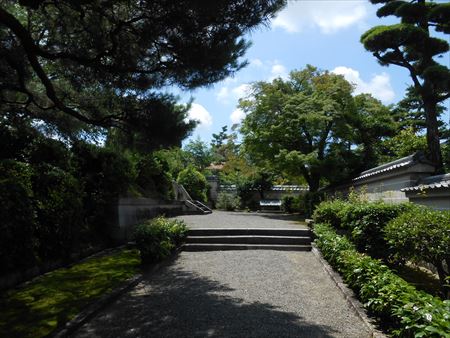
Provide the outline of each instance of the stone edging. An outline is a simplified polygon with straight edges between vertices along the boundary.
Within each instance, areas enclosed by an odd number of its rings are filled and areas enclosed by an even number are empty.
[[[163,261],[155,264],[147,271],[140,273],[129,279],[109,293],[102,295],[100,298],[86,306],[78,315],[68,322],[61,328],[53,332],[49,337],[56,338],[62,338],[67,337],[73,333],[79,328],[91,319],[107,306],[112,303],[125,293],[141,282],[144,278],[144,275],[152,274],[171,262],[176,259],[180,251],[179,247],[170,257]]]
[[[362,321],[368,329],[372,337],[377,338],[383,338],[387,336],[376,328],[371,320],[367,316],[364,309],[363,305],[357,300],[355,295],[352,290],[347,287],[343,281],[340,275],[333,270],[333,269],[323,257],[319,249],[312,242],[312,252],[319,260],[322,264],[324,269],[331,278],[335,284],[342,293],[344,298],[350,306],[350,307]]]

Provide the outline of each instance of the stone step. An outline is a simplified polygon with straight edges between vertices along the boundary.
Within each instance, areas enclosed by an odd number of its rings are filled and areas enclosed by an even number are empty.
[[[190,252],[199,251],[208,251],[243,250],[267,250],[290,251],[311,251],[311,245],[286,245],[264,244],[212,244],[202,243],[188,244],[190,243],[182,245],[181,249],[184,251],[192,251]]]
[[[192,236],[289,236],[308,237],[312,234],[309,229],[300,229],[260,228],[192,228],[188,230],[187,236]]]
[[[186,243],[199,243],[232,244],[267,244],[302,245],[309,245],[311,242],[311,238],[304,236],[274,236],[252,235],[236,235],[232,236],[188,236],[186,239]]]

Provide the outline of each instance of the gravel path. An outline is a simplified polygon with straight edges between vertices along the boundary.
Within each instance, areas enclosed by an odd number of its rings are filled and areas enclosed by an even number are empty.
[[[263,251],[218,251],[214,252],[182,252],[174,262],[168,264],[156,273],[148,276],[138,285],[74,333],[76,337],[269,337],[368,337],[369,333],[359,318],[353,313],[337,288],[326,273],[315,255],[309,252]]]
[[[298,221],[298,216],[294,215],[268,213],[244,212],[237,212],[215,211],[211,214],[205,215],[188,215],[178,216],[177,218],[183,219],[190,228],[206,228],[210,227],[219,228],[306,228],[305,224]]]

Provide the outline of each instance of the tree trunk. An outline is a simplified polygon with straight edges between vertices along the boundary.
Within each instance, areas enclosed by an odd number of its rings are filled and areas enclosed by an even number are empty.
[[[320,186],[320,175],[318,175],[313,173],[313,174],[310,175],[310,179],[308,180],[309,190],[311,192],[317,192]]]
[[[432,100],[422,97],[426,119],[427,134],[426,134],[428,150],[429,159],[435,166],[435,173],[438,174],[444,173],[444,169],[441,151],[440,145],[440,141],[437,116],[436,103]]]

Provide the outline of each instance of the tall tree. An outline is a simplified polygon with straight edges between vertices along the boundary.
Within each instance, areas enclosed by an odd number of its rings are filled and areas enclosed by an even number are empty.
[[[303,176],[308,184],[311,192],[317,191],[321,184],[334,183],[349,177],[370,166],[376,164],[377,147],[383,136],[391,134],[392,117],[389,110],[377,100],[366,94],[352,97],[353,87],[342,76],[319,70],[309,65],[305,70],[291,72],[288,80],[276,79],[272,83],[261,82],[255,83],[250,98],[240,101],[240,106],[247,114],[242,124],[241,130],[245,149],[256,163],[263,167],[269,167],[292,176]]]
[[[247,63],[241,59],[249,44],[242,37],[246,32],[267,21],[284,5],[285,0],[226,0],[222,1],[182,0],[133,1],[123,0],[112,1],[32,0],[5,0],[0,3],[0,107],[2,111],[19,111],[53,124],[66,120],[66,125],[80,123],[103,128],[115,127],[124,129],[146,127],[159,114],[165,114],[168,109],[177,110],[173,105],[167,105],[167,96],[157,93],[161,88],[168,85],[177,85],[183,88],[193,88],[218,81],[237,71]],[[152,118],[147,118],[148,112],[152,112]]]
[[[202,141],[198,136],[196,140],[192,140],[184,147],[184,151],[191,157],[194,164],[197,169],[201,171],[203,170],[211,164],[214,158],[213,154],[210,148],[207,143]]]
[[[318,190],[322,178],[330,177],[329,165],[338,163],[334,146],[342,148],[343,142],[350,132],[347,123],[347,117],[354,109],[354,103],[351,95],[352,87],[342,76],[320,71],[309,65],[305,70],[291,72],[288,80],[276,79],[272,83],[258,82],[253,85],[252,95],[246,100],[241,100],[240,106],[247,114],[242,124],[241,131],[245,148],[255,161],[260,163],[269,162],[277,169],[291,173],[300,172],[305,178],[312,192]],[[335,174],[339,174],[339,170],[334,170]]]
[[[449,68],[437,62],[435,58],[449,51],[449,42],[431,35],[433,29],[444,34],[450,34],[450,3],[436,3],[424,0],[401,1],[393,0],[369,0],[374,4],[383,4],[376,13],[380,17],[393,15],[401,19],[401,23],[387,26],[376,26],[364,33],[361,37],[361,41],[366,49],[374,55],[382,65],[396,65],[407,69],[414,85],[415,94],[421,99],[425,116],[428,150],[430,160],[435,164],[437,172],[442,172],[443,166],[438,125],[438,104],[450,97],[449,91],[450,85],[450,72]]]

